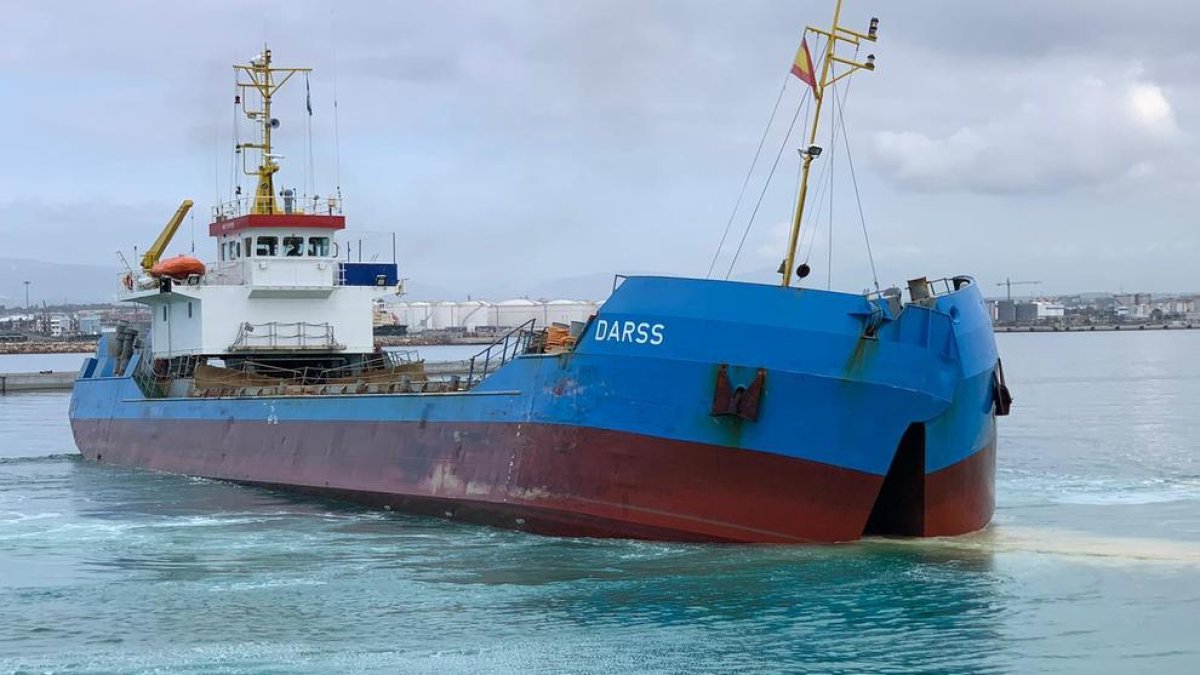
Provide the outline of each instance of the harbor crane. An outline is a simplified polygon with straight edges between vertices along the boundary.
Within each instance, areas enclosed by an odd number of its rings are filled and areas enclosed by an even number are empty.
[[[148,271],[158,263],[167,247],[177,231],[184,218],[193,205],[193,200],[185,199],[174,214],[166,224],[154,242],[142,257],[141,265],[144,270]]]
[[[1011,290],[1013,285],[1039,285],[1042,281],[1013,281],[1009,278],[1006,278],[1004,282],[997,283],[996,285],[1006,287],[1006,300],[1011,301],[1012,297]]]

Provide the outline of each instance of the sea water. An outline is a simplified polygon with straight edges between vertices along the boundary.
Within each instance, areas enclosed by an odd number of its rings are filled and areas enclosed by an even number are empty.
[[[989,672],[1200,672],[1200,358],[1200,330],[1127,333],[1000,335],[998,339],[1015,401],[1012,416],[1000,420],[996,519],[983,534],[940,540],[875,540],[827,546],[725,546],[549,538],[389,513],[216,482],[84,463],[77,456],[66,419],[68,394],[22,394],[0,398],[0,672],[270,673],[417,672]],[[0,357],[0,370],[38,370],[36,360]]]

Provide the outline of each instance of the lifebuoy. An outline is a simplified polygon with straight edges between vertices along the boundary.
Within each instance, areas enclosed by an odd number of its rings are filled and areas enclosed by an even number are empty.
[[[126,274],[123,278],[123,283],[124,287],[128,290],[133,290],[134,284],[134,280],[132,274]]]

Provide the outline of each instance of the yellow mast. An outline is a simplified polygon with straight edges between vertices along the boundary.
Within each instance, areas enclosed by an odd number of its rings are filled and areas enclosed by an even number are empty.
[[[243,172],[258,177],[254,201],[249,211],[253,214],[271,214],[277,211],[272,175],[280,169],[272,152],[271,138],[273,129],[279,126],[279,121],[271,117],[271,98],[294,74],[311,72],[312,68],[275,68],[271,66],[271,51],[265,47],[263,53],[252,59],[249,65],[234,65],[235,73],[248,75],[250,82],[245,82],[238,76],[236,85],[241,93],[239,98],[243,111],[248,118],[260,123],[261,131],[259,143],[243,143],[236,146],[239,152],[245,149],[260,149],[262,158],[256,171],[250,171],[245,169],[245,157],[243,153]],[[254,89],[260,96],[261,108],[257,110],[247,108],[247,89]],[[282,79],[276,81],[275,74],[283,74]]]
[[[875,42],[879,19],[872,17],[866,34],[844,28],[839,25],[843,0],[837,0],[830,30],[825,30],[808,26],[805,30],[827,37],[820,74],[814,86],[815,109],[807,146],[801,151],[802,161],[802,176],[795,215],[790,234],[786,258],[780,271],[784,288],[790,286],[792,277],[797,272],[794,268],[807,193],[808,180],[812,161],[820,155],[821,148],[815,145],[826,87],[860,69],[874,70],[874,55],[869,55],[864,63],[838,57],[835,50],[839,40],[859,47],[863,40]],[[848,66],[847,70],[831,78],[831,65],[835,62]]]

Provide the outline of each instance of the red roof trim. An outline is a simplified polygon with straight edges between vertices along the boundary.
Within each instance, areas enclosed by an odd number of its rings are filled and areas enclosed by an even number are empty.
[[[302,214],[249,214],[215,222],[209,224],[209,235],[214,237],[231,234],[244,230],[254,228],[315,228],[333,230],[341,230],[345,228],[345,217],[340,215]]]

